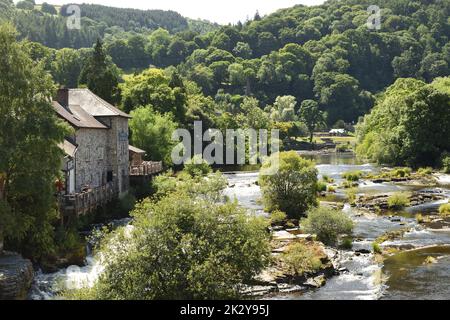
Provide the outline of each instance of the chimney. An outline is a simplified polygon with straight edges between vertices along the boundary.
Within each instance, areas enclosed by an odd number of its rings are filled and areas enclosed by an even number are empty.
[[[56,99],[59,104],[64,107],[68,107],[69,103],[69,89],[65,88],[60,88],[57,93],[57,95]]]

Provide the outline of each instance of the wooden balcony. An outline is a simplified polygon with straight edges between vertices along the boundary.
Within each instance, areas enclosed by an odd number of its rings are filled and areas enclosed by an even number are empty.
[[[61,213],[65,216],[81,216],[93,212],[98,208],[105,205],[109,202],[113,200],[116,194],[114,186],[111,182],[103,186],[95,188],[92,188],[82,192],[59,196],[59,205]]]
[[[154,175],[163,171],[163,169],[162,162],[155,162],[145,161],[138,165],[131,165],[130,168],[130,173],[129,171],[130,176],[142,176],[140,177],[150,176]]]

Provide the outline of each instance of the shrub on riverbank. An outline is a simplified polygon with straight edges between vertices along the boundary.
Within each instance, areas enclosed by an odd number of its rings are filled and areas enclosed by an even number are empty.
[[[282,152],[271,156],[262,166],[259,182],[263,196],[263,201],[268,211],[280,210],[286,213],[289,218],[298,218],[304,214],[308,209],[317,204],[316,193],[317,195],[317,170],[314,163],[301,157],[294,151]],[[268,175],[264,175],[277,158],[279,156],[279,170]]]
[[[317,186],[317,191],[320,192],[326,192],[327,190],[327,185],[326,183],[322,181],[318,181]]]
[[[198,155],[197,155],[192,158],[192,159],[188,160],[184,166],[184,171],[186,172],[192,176],[204,176],[210,173],[211,172],[211,168],[207,162]]]
[[[154,192],[153,199],[159,199],[171,193],[180,192],[185,192],[193,196],[196,196],[213,201],[223,201],[222,191],[226,187],[227,182],[223,175],[219,172],[209,174],[205,177],[197,175],[192,176],[184,170],[177,175],[175,175],[172,171],[160,175],[153,179],[152,186]]]
[[[288,269],[289,273],[293,274],[296,276],[301,276],[307,273],[312,273],[316,272],[322,268],[322,259],[326,257],[321,247],[315,244],[307,244],[300,242],[296,242],[291,244],[287,250],[282,256],[282,260],[285,265]]]
[[[335,245],[340,235],[348,235],[352,233],[354,225],[353,221],[345,213],[341,211],[325,207],[320,207],[309,210],[307,218],[301,221],[301,225],[306,232],[317,235],[318,239],[327,245]]]
[[[420,175],[429,175],[433,173],[433,168],[429,167],[424,167],[426,168],[420,168],[417,170],[417,174]]]
[[[382,250],[380,244],[376,242],[375,242],[372,244],[373,252],[377,254],[382,254]]]
[[[125,299],[149,300],[162,299],[225,299],[238,298],[240,285],[250,280],[266,266],[269,260],[270,252],[266,222],[262,219],[248,214],[235,203],[221,204],[182,191],[168,194],[158,201],[145,200],[131,213],[134,217],[133,228],[123,228],[115,232],[103,243],[100,252],[105,269],[93,287],[67,294],[71,298],[120,300]]]
[[[363,172],[358,170],[359,171],[352,171],[344,172],[341,177],[350,182],[356,182],[360,180],[363,175]]]
[[[270,220],[272,225],[281,225],[286,221],[287,217],[286,213],[282,212],[283,211],[275,210],[277,211],[273,211],[270,216]]]
[[[397,193],[392,194],[387,200],[389,208],[399,210],[410,205],[410,194],[408,193],[397,192]]]
[[[350,204],[354,204],[356,200],[357,192],[357,188],[351,188],[346,191],[346,193],[347,199]]]
[[[439,208],[439,213],[441,217],[450,217],[450,203],[446,203],[448,204],[442,204]]]
[[[322,178],[323,181],[327,183],[334,183],[334,179],[326,175],[323,175]]]
[[[440,164],[441,168],[444,173],[450,173],[450,154],[449,152],[445,152],[441,155]]]

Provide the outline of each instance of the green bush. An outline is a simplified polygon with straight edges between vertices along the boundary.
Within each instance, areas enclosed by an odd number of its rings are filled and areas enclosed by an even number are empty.
[[[300,218],[308,209],[317,204],[317,170],[314,163],[301,157],[294,151],[274,154],[265,161],[261,169],[259,180],[263,196],[263,201],[268,211],[280,210],[286,213],[289,218]],[[278,159],[279,157],[279,166],[277,172],[267,172],[274,162]]]
[[[349,171],[342,174],[342,178],[343,178],[348,181],[353,182],[357,182],[363,176],[363,172],[361,171]]]
[[[421,175],[429,175],[433,173],[433,168],[429,167],[425,167],[427,168],[419,168],[417,171],[418,174]]]
[[[422,214],[418,213],[420,214],[416,214],[415,219],[416,217],[416,221],[419,225],[420,224],[424,222],[424,218]]]
[[[99,254],[104,262],[104,270],[92,288],[85,288],[74,293],[68,292],[68,298],[75,298],[113,300],[169,300],[184,299],[193,300],[216,299],[235,299],[240,297],[239,288],[241,284],[250,281],[266,267],[270,257],[269,236],[266,230],[267,225],[264,219],[249,215],[235,203],[220,204],[184,193],[172,193],[156,202],[147,199],[138,205],[132,214],[134,218],[133,229],[121,228],[110,234],[102,243]]]
[[[389,176],[393,178],[401,178],[405,177],[410,176],[411,172],[412,172],[411,168],[406,167],[404,168],[398,168],[393,170],[389,172]]]
[[[359,183],[358,182],[350,181],[343,181],[340,186],[345,189],[354,188],[358,187],[359,185]]]
[[[327,245],[335,245],[339,235],[345,234],[350,235],[352,232],[354,226],[353,222],[344,212],[325,207],[318,207],[320,208],[315,208],[309,211],[307,218],[302,220],[301,225],[306,232],[317,235],[318,239]]]
[[[209,164],[200,156],[196,154],[193,158],[188,161],[187,162],[184,166],[184,171],[191,175],[192,176],[205,176],[211,172],[211,168]]]
[[[323,181],[327,183],[333,183],[334,181],[334,179],[329,177],[328,175],[323,175],[322,178]]]
[[[441,168],[444,173],[450,173],[450,153],[448,152],[444,152],[441,156],[440,160],[440,164]]]
[[[448,204],[442,204],[439,208],[439,213],[441,217],[449,217],[450,215],[450,203],[446,203]]]
[[[225,197],[222,194],[223,189],[227,186],[227,181],[221,172],[211,173],[206,176],[192,176],[188,173],[184,171],[175,176],[170,170],[169,172],[160,175],[153,179],[152,186],[154,193],[153,197],[156,199],[160,199],[170,193],[183,192],[193,195],[201,196],[202,198],[209,199],[213,201],[223,201]]]
[[[352,249],[353,245],[353,239],[350,237],[345,237],[342,241],[340,245],[341,248],[345,250],[349,250]]]
[[[347,190],[346,189],[346,193],[347,199],[350,204],[354,204],[356,200],[357,192],[357,188],[351,188]]]
[[[327,191],[327,185],[326,183],[322,181],[318,181],[317,184],[317,191],[319,192],[323,192]]]
[[[321,269],[323,264],[321,259],[325,256],[321,248],[316,245],[312,244],[305,244],[301,242],[297,242],[290,245],[288,249],[282,256],[282,260],[291,273],[295,274],[296,276],[300,276],[306,273],[312,273],[316,272]]]
[[[409,193],[397,192],[388,197],[388,200],[387,200],[389,208],[395,209],[399,210],[410,205],[410,195]]]
[[[278,210],[276,210],[272,212],[270,216],[271,223],[274,225],[280,225],[284,223],[286,221],[287,217],[286,213],[283,212]]]
[[[373,252],[377,254],[382,254],[382,250],[380,244],[376,242],[375,242],[372,244]]]
[[[336,191],[336,187],[332,185],[328,185],[327,188],[327,192],[331,193],[335,193]]]

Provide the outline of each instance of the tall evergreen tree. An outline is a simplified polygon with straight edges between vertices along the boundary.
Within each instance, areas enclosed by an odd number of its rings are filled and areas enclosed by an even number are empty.
[[[84,65],[80,76],[79,83],[88,87],[91,91],[110,103],[115,104],[119,102],[120,98],[120,94],[118,86],[119,78],[112,65],[112,63],[108,63],[106,54],[100,39],[98,39],[91,57],[87,59],[86,63]]]

